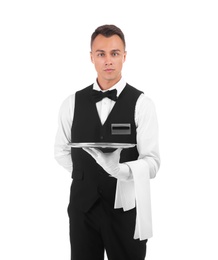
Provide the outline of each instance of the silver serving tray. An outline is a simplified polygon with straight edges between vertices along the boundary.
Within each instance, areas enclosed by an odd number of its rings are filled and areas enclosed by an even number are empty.
[[[91,143],[93,142],[84,143],[86,142],[82,143],[69,143],[68,145],[73,148],[88,148],[86,147],[91,148],[123,148],[123,149],[127,148],[131,148],[135,146],[136,146],[136,144],[128,143],[112,143],[96,142]]]

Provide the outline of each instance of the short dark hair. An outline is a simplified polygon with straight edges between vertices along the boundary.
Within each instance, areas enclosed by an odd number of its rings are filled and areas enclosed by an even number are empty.
[[[92,45],[95,38],[100,34],[106,37],[110,37],[114,35],[118,35],[121,39],[122,40],[124,45],[124,50],[126,46],[125,39],[124,35],[121,29],[114,25],[109,24],[111,25],[106,24],[106,25],[99,26],[93,33],[91,37],[91,47],[92,49]]]

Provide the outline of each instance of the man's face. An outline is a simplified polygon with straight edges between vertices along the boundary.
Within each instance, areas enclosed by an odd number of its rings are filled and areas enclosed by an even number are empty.
[[[91,55],[91,60],[93,63],[97,72],[98,76],[98,80],[100,84],[108,83],[109,82],[113,84],[117,83],[120,80],[123,63],[125,62],[126,56],[126,52],[124,48],[124,45],[122,41],[119,36],[115,35],[112,36],[108,38],[103,36],[104,35],[98,35],[93,42],[92,46]]]

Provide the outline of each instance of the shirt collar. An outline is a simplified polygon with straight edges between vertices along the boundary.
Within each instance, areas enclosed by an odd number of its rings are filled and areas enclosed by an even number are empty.
[[[119,82],[118,82],[113,86],[109,89],[108,90],[111,90],[116,89],[117,91],[117,97],[118,97],[125,87],[126,86],[126,82],[122,77]],[[93,85],[93,88],[94,90],[103,91],[103,92],[108,91],[106,90],[102,90],[99,86],[97,80],[96,80]]]

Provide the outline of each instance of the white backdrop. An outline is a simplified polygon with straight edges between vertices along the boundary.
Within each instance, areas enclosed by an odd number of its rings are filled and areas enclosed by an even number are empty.
[[[69,174],[57,164],[53,157],[53,148],[57,125],[58,111],[63,100],[69,95],[93,82],[96,76],[94,68],[89,59],[89,44],[91,34],[97,26],[107,23],[114,23],[123,30],[126,36],[128,56],[124,68],[123,75],[127,82],[144,91],[154,102],[156,106],[160,131],[160,147],[162,164],[156,179],[152,180],[152,197],[154,236],[148,243],[147,259],[151,260],[218,259],[217,244],[218,223],[217,198],[217,180],[218,169],[217,165],[218,129],[217,118],[218,56],[217,15],[218,11],[215,0],[151,1],[102,1],[98,0],[86,1],[47,0],[29,1],[3,0],[0,4],[0,123],[0,246],[0,259],[8,260],[17,259],[27,260],[70,259],[70,248],[68,236],[68,222],[67,209],[71,179]]]

